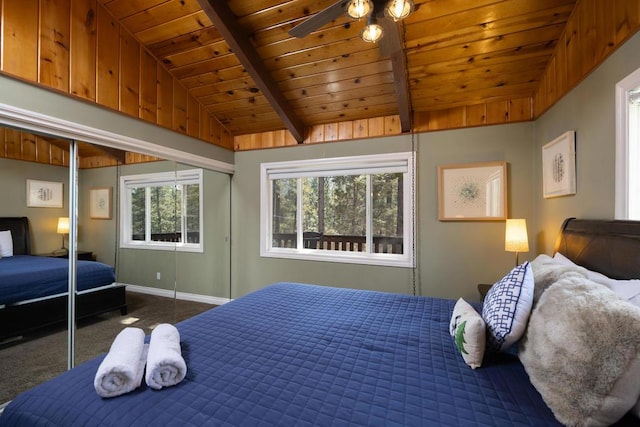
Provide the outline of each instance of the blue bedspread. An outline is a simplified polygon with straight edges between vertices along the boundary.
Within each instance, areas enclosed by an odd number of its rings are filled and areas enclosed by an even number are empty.
[[[17,255],[0,259],[0,304],[9,304],[30,299],[63,293],[68,290],[68,259],[23,255]],[[77,290],[80,291],[113,283],[116,279],[113,267],[102,263],[90,261],[77,261]]]
[[[157,391],[144,386],[129,394],[110,399],[100,399],[93,389],[93,379],[102,356],[18,396],[6,409],[0,420],[2,426],[88,425],[95,426],[170,426],[347,425],[406,426],[473,425],[501,426],[526,425],[550,426],[558,424],[514,355],[505,355],[476,370],[470,369],[458,354],[447,328],[455,301],[449,300],[296,284],[276,284],[178,324],[183,352],[188,368],[187,378],[177,386]]]

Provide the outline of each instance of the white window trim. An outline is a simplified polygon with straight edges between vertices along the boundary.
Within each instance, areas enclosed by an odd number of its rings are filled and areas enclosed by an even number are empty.
[[[415,155],[410,152],[397,153],[294,161],[265,163],[261,164],[260,193],[260,257],[267,257],[332,262],[414,268],[413,244],[414,238],[415,203],[413,190],[415,169]],[[347,169],[355,174],[367,174],[378,171],[384,167],[386,172],[394,169],[405,173],[403,181],[404,223],[403,235],[404,249],[403,254],[392,254],[306,249],[302,247],[302,233],[298,229],[298,248],[280,248],[272,247],[271,213],[272,209],[272,188],[269,177],[286,178],[325,176],[331,171],[343,171]],[[298,228],[302,227],[301,218],[297,218]],[[370,206],[367,210],[367,220],[370,221]],[[371,233],[369,225],[367,235],[369,242]],[[299,198],[302,192],[298,191]]]
[[[171,172],[167,172],[122,176],[120,178],[120,192],[121,196],[120,209],[120,216],[122,223],[120,230],[120,248],[156,250],[204,253],[203,215],[203,169],[192,169]],[[126,187],[133,184],[142,186],[168,182],[170,181],[180,181],[185,184],[192,183],[197,183],[199,186],[199,219],[200,217],[199,230],[200,240],[198,244],[190,243],[160,242],[147,242],[130,240],[131,230],[131,202],[129,192]],[[185,230],[184,223],[182,229]],[[148,222],[148,216],[145,220]],[[146,224],[147,228],[150,224]]]
[[[628,196],[629,182],[628,157],[629,149],[628,118],[629,92],[634,89],[640,86],[640,68],[622,80],[616,85],[616,150],[615,173],[615,219],[628,219],[629,215],[629,207]]]

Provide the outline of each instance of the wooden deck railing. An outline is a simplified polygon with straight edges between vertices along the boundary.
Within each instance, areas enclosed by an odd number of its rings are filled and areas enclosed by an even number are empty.
[[[180,242],[182,234],[181,232],[177,232],[173,233],[151,233],[151,241],[162,242]],[[199,243],[200,239],[199,232],[187,232],[187,243]],[[132,234],[132,240],[144,240],[145,238],[144,234]]]
[[[319,237],[305,237],[303,241],[306,248],[325,250],[363,252],[366,250],[366,240],[365,236],[346,235],[327,235],[325,234]],[[373,236],[373,253],[382,253],[403,254],[403,237],[395,237]],[[273,233],[273,247],[290,248],[296,247],[296,233]]]

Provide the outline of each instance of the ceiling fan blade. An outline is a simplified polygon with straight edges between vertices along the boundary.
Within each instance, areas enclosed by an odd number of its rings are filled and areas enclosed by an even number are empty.
[[[290,35],[297,38],[301,38],[320,28],[326,24],[334,20],[345,13],[345,6],[350,0],[340,0],[309,18],[289,31]]]
[[[400,35],[400,26],[401,24],[385,18],[382,18],[377,21],[382,25],[384,32],[382,39],[378,42],[382,57],[389,57],[402,50],[402,43]]]

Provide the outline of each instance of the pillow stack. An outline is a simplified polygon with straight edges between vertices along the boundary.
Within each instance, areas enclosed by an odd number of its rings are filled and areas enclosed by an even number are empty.
[[[521,338],[524,333],[532,307],[534,286],[533,274],[530,262],[525,262],[512,270],[503,278],[492,286],[486,296],[481,316],[464,299],[459,299],[454,308],[450,324],[450,332],[454,339],[457,347],[466,363],[474,369],[481,366],[485,349],[493,352],[504,351]]]
[[[461,299],[455,305],[450,325],[450,332],[466,363],[474,369],[481,365],[485,347],[482,322],[486,323],[486,351],[503,351],[520,340],[518,355],[532,383],[559,421],[567,425],[610,425],[621,419],[628,412],[640,418],[640,306],[640,280],[615,280],[577,265],[558,253],[552,258],[544,254],[515,268],[501,280],[492,286],[485,298],[481,318],[473,308]]]

